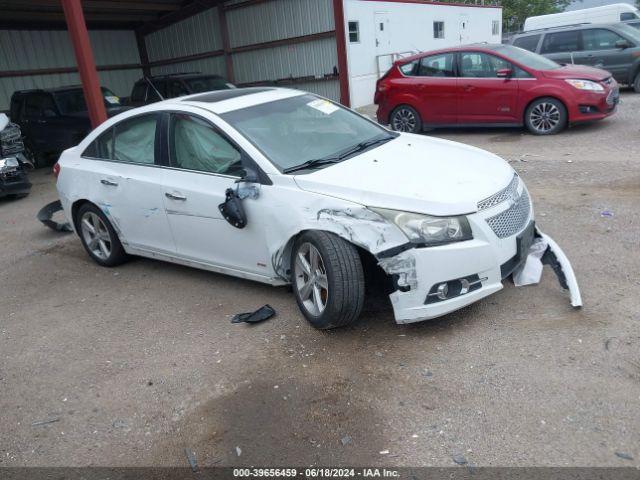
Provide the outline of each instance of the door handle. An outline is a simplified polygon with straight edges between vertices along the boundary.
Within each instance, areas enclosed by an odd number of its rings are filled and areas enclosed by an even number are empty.
[[[186,201],[188,197],[184,196],[178,195],[172,193],[166,192],[165,195],[168,198],[172,200],[181,201]]]
[[[99,182],[102,184],[106,186],[110,186],[117,187],[118,185],[118,183],[113,182],[106,179],[103,179]]]

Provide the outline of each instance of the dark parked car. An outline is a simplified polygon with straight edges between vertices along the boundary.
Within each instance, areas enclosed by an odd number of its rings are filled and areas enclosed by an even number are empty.
[[[78,86],[52,89],[41,89],[18,91],[13,93],[10,106],[10,117],[12,121],[20,126],[28,147],[32,152],[36,166],[42,166],[50,154],[58,154],[64,150],[79,143],[92,129],[82,88]],[[130,108],[121,105],[119,97],[106,88],[101,86],[108,115],[112,116]]]
[[[377,116],[379,121],[399,131],[418,133],[425,127],[482,126],[526,126],[533,134],[546,135],[558,133],[569,124],[603,119],[614,113],[619,99],[618,85],[609,72],[591,67],[574,65],[563,66],[549,59],[523,49],[508,45],[479,44],[463,46],[423,53],[397,61],[389,71],[378,81],[374,102],[378,105]]]
[[[136,106],[140,106],[156,102],[164,99],[180,97],[186,95],[210,91],[236,88],[223,77],[216,75],[212,75],[197,73],[178,73],[168,75],[144,77],[136,82],[133,88],[129,101],[129,105]]]
[[[640,31],[632,26],[624,23],[614,24],[584,24],[573,26],[552,28],[541,30],[531,31],[513,36],[512,45],[543,55],[559,63],[594,66],[609,71],[619,83],[633,86],[635,91],[640,93]]]

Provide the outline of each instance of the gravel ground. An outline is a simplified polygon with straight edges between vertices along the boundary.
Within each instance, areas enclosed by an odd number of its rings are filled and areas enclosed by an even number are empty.
[[[539,286],[518,289],[509,285],[496,295],[442,319],[409,326],[396,325],[386,305],[369,305],[357,326],[327,333],[307,326],[288,290],[140,258],[116,269],[102,269],[89,260],[76,236],[53,233],[35,220],[38,209],[56,198],[53,177],[43,170],[32,174],[33,190],[27,199],[0,203],[0,466],[187,466],[184,448],[193,449],[200,465],[322,465],[451,466],[462,457],[474,465],[640,466],[640,315],[638,305],[640,174],[640,96],[624,91],[619,113],[603,122],[577,127],[552,138],[533,137],[518,129],[448,130],[431,134],[479,146],[507,158],[525,180],[531,192],[541,228],[561,244],[572,261],[581,284],[585,308],[575,311],[548,269]],[[230,324],[231,315],[267,304],[279,311],[276,318],[254,327]]]

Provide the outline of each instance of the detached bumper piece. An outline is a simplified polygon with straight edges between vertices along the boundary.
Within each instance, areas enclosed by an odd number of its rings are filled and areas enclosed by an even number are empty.
[[[64,232],[72,232],[73,230],[71,225],[67,222],[61,223],[52,220],[53,215],[57,212],[62,210],[62,206],[60,200],[58,200],[46,205],[38,212],[37,216],[38,220],[42,222],[46,226],[50,228],[55,231]]]
[[[535,232],[536,236],[528,251],[528,254],[525,261],[516,268],[513,273],[513,279],[516,286],[530,285],[539,283],[544,265],[549,265],[555,273],[562,288],[569,291],[572,307],[579,308],[583,306],[580,290],[572,267],[567,257],[555,241],[547,235],[543,233],[536,227]]]

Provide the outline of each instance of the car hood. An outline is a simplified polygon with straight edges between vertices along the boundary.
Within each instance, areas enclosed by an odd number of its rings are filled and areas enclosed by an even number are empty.
[[[303,190],[335,197],[372,207],[386,208],[441,216],[465,214],[477,211],[477,203],[507,186],[513,177],[514,171],[503,159],[486,151],[454,142],[417,135],[401,134],[398,138],[355,157],[307,175],[298,175],[294,178],[298,186]]]
[[[610,73],[604,70],[592,67],[580,65],[567,65],[560,68],[552,70],[547,70],[543,71],[544,76],[550,78],[563,79],[576,78],[586,80],[601,81],[612,76]]]

